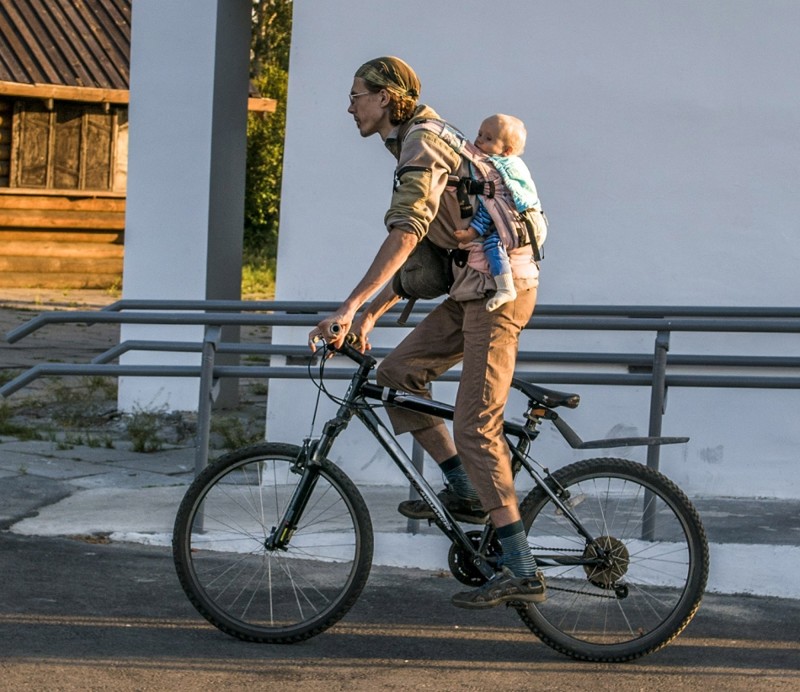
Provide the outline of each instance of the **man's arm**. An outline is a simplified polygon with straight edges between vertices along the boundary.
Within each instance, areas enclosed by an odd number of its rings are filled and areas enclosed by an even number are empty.
[[[313,340],[317,337],[323,337],[336,347],[341,345],[353,322],[357,311],[369,298],[385,285],[401,267],[418,243],[417,236],[400,228],[393,228],[388,234],[364,276],[338,310],[320,322],[309,334],[309,342],[313,349]],[[375,319],[395,303],[397,298],[389,289],[382,292],[376,299],[374,308],[370,306],[370,313]],[[335,322],[342,328],[335,338],[330,332],[330,327]],[[363,331],[363,323],[359,328]]]
[[[395,292],[390,280],[384,286],[377,296],[370,302],[369,306],[356,317],[349,331],[356,337],[355,346],[363,352],[371,348],[368,339],[368,335],[372,330],[380,317],[401,299]]]

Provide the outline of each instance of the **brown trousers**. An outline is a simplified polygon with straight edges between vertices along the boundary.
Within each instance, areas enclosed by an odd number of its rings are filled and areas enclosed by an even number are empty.
[[[486,511],[515,504],[517,500],[511,469],[511,456],[502,433],[503,414],[514,371],[520,333],[532,315],[536,299],[536,288],[519,289],[517,298],[490,313],[485,310],[486,299],[457,302],[449,298],[439,305],[384,359],[377,371],[377,384],[422,396],[429,396],[427,384],[463,360],[455,407],[453,426],[454,440],[466,472],[474,486]],[[439,423],[440,419],[424,414],[386,407],[396,434],[428,428]]]

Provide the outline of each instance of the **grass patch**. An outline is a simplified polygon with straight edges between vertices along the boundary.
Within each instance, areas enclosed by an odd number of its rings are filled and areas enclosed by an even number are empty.
[[[242,269],[242,281],[241,292],[243,299],[262,300],[273,300],[275,295],[275,285],[276,259],[254,254],[245,257]]]
[[[34,427],[21,424],[13,420],[14,415],[14,411],[9,404],[5,402],[0,402],[0,435],[15,437],[21,440],[36,440],[41,439],[38,431]]]
[[[224,449],[231,450],[250,445],[263,439],[263,430],[254,422],[249,420],[245,423],[240,418],[233,416],[222,416],[211,420],[210,432],[220,439],[219,446]]]
[[[162,423],[164,416],[164,410],[147,410],[136,408],[127,420],[126,427],[127,434],[131,441],[134,452],[145,453],[153,453],[163,449],[165,442],[161,435]]]
[[[92,434],[74,433],[68,432],[62,439],[58,439],[55,434],[51,434],[51,439],[58,450],[70,450],[77,446],[85,446],[96,449],[99,448],[114,449],[114,441],[109,435],[97,436]]]
[[[74,380],[52,379],[49,385],[51,403],[48,410],[53,420],[64,428],[73,429],[91,427],[103,421],[102,415],[116,404],[117,382],[115,378],[96,376],[88,376]]]

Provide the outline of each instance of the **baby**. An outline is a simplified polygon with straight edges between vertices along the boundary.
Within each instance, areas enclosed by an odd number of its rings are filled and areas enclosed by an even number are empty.
[[[497,113],[485,119],[479,129],[478,135],[474,143],[476,147],[489,156],[491,161],[501,174],[519,212],[539,205],[537,190],[529,170],[520,157],[524,150],[527,133],[523,122],[515,117]],[[507,252],[484,205],[480,203],[469,229],[454,231],[456,239],[463,244],[482,238],[484,251],[498,290],[487,302],[486,309],[492,311],[517,297],[515,290]]]

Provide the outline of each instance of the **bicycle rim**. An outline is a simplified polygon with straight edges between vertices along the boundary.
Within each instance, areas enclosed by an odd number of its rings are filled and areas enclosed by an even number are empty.
[[[549,592],[545,603],[518,607],[521,618],[546,644],[574,658],[597,661],[628,661],[662,648],[683,630],[699,607],[708,574],[708,550],[705,534],[697,512],[682,492],[663,475],[637,463],[619,459],[592,459],[565,467],[553,475],[569,492],[573,512],[609,555],[604,565],[564,564],[543,568]],[[565,558],[592,558],[598,555],[542,490],[537,488],[526,498],[521,509],[534,555],[559,555]]]
[[[178,512],[173,540],[173,555],[180,582],[193,605],[207,620],[226,633],[253,642],[288,643],[308,638],[330,627],[350,609],[366,583],[372,559],[373,537],[367,507],[353,483],[335,466],[326,460],[322,463],[316,485],[287,547],[281,550],[267,550],[266,541],[276,527],[301,477],[295,463],[301,449],[293,445],[265,444],[231,453],[206,469],[189,488]]]

